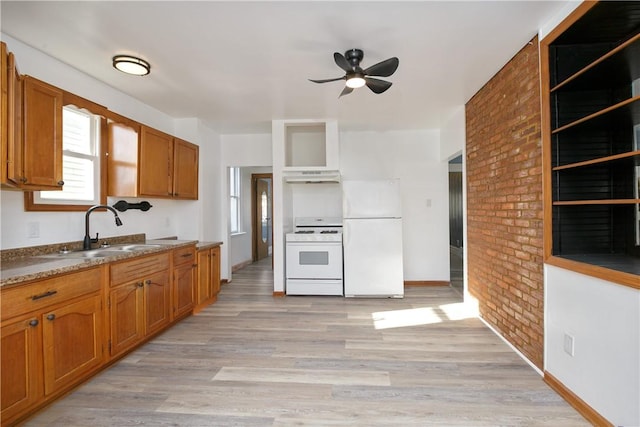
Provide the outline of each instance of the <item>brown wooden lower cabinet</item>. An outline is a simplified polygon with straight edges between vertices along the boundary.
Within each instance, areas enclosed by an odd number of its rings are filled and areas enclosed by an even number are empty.
[[[196,260],[195,245],[184,248],[173,250],[173,319],[178,319],[192,312],[195,301],[195,274]]]
[[[220,246],[209,248],[199,250],[197,254],[197,282],[196,305],[194,312],[198,312],[205,307],[215,301],[220,290]]]
[[[121,261],[6,288],[0,288],[0,380],[1,426],[11,426],[22,421],[28,415],[74,387],[105,366],[170,325],[173,321],[191,314],[197,298],[209,304],[214,301],[219,288],[219,247],[203,250],[203,267],[207,273],[203,284],[207,293],[200,295],[200,287],[196,288],[196,254],[194,245],[172,250]]]
[[[98,267],[80,272],[61,276],[51,279],[34,282],[2,291],[2,314],[0,367],[1,371],[1,410],[2,426],[10,425],[29,410],[58,395],[80,382],[104,363],[103,341],[104,333],[102,299],[102,269]]]
[[[163,329],[170,323],[170,292],[169,269],[169,253],[163,253],[115,263],[110,266],[111,277],[108,301],[109,310],[110,328],[109,350],[111,357],[115,357],[137,345],[147,337]]]
[[[101,295],[95,295],[46,312],[42,316],[45,394],[50,395],[82,379],[90,372],[102,364],[103,360],[103,352],[102,300]]]
[[[1,392],[0,396],[2,411],[0,416],[4,424],[27,410],[41,399],[43,395],[42,360],[42,333],[39,318],[35,315],[29,315],[3,323],[1,330]]]

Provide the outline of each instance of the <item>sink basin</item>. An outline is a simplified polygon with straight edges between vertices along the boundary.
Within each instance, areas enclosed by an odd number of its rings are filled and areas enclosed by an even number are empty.
[[[47,258],[68,258],[79,259],[77,258],[86,259],[111,257],[126,254],[130,254],[134,252],[163,247],[163,245],[157,244],[128,244],[124,245],[119,245],[83,251],[76,251],[44,255],[40,256]]]
[[[43,255],[40,257],[53,258],[101,258],[131,253],[128,251],[117,249],[104,249],[98,249],[83,251],[77,251],[62,253]]]
[[[120,250],[127,251],[140,251],[149,249],[162,247],[164,245],[154,244],[129,244],[131,245],[126,245],[118,246],[119,251]]]

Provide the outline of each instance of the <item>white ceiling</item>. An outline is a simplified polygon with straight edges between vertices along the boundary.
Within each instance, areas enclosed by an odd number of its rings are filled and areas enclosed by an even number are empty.
[[[1,31],[106,83],[173,117],[197,117],[221,133],[235,133],[269,131],[271,119],[304,118],[337,118],[342,129],[370,129],[374,130],[436,128],[453,109],[463,104],[567,3],[551,1],[419,1],[335,2],[313,1],[274,2],[210,1],[181,2],[161,1],[54,2],[2,1],[1,5]],[[392,56],[399,57],[400,66],[394,75],[386,79],[394,83],[386,93],[375,95],[365,87],[339,99],[344,81],[316,84],[306,80],[339,77],[345,74],[333,62],[333,51],[343,52],[351,48],[364,49],[363,69]],[[151,74],[145,77],[128,76],[112,68],[111,57],[123,53],[136,54],[152,64]]]

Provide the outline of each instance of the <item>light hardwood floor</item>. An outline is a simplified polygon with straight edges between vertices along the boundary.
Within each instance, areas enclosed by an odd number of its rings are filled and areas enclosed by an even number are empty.
[[[234,273],[232,282],[223,286],[218,302],[198,315],[186,319],[30,419],[27,426],[413,426],[580,426],[589,424],[542,381],[539,376],[476,318],[466,318],[457,311],[461,297],[451,287],[408,287],[405,299],[345,299],[338,297],[295,297],[273,298],[269,258]]]

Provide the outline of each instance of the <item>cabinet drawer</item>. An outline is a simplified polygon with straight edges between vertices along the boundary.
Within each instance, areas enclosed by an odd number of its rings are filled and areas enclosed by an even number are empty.
[[[14,316],[40,309],[60,302],[64,302],[78,296],[101,290],[101,268],[99,267],[75,273],[63,275],[25,285],[3,290],[1,301],[2,319],[8,319]]]
[[[180,248],[173,250],[173,265],[177,265],[185,263],[195,264],[195,246],[187,246],[189,247]]]
[[[110,283],[112,287],[128,281],[138,278],[142,278],[156,272],[169,268],[169,252],[159,254],[113,264],[110,267]]]

